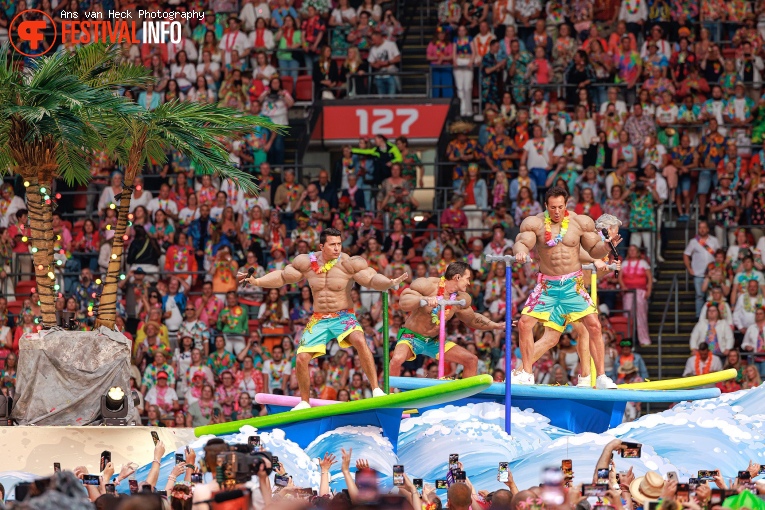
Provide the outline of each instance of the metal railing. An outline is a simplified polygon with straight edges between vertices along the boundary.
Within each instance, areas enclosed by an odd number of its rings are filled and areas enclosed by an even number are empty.
[[[663,374],[662,370],[663,350],[663,334],[669,310],[670,302],[674,296],[675,316],[675,334],[678,334],[679,330],[679,300],[678,291],[679,283],[678,276],[674,274],[672,284],[669,291],[664,307],[662,318],[657,338],[658,358],[658,379],[661,380]]]

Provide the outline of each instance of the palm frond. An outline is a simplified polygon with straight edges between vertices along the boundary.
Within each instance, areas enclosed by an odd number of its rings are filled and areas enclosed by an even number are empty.
[[[144,86],[154,79],[145,67],[122,62],[122,51],[119,45],[109,45],[102,43],[81,46],[70,56],[70,66],[73,74],[89,87],[115,89],[121,86]]]

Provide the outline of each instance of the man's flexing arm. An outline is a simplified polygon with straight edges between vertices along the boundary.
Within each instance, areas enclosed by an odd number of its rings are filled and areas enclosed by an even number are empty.
[[[455,314],[465,325],[471,328],[481,330],[501,330],[505,329],[505,323],[494,322],[482,315],[475,313],[471,306],[472,300],[470,296],[466,293],[459,293],[457,299],[465,299],[465,306],[460,308]]]
[[[245,281],[251,285],[264,288],[279,288],[285,285],[296,283],[304,278],[304,272],[310,269],[310,258],[306,255],[300,255],[294,259],[293,263],[286,266],[284,269],[272,271],[260,278],[248,277],[241,273],[238,275],[240,284]]]
[[[600,234],[595,230],[595,223],[589,216],[583,215],[576,215],[574,219],[579,225],[582,230],[581,240],[580,241],[581,245],[587,253],[595,259],[601,259],[610,253],[611,248],[608,243],[604,242],[601,238]],[[621,240],[617,235],[617,239],[612,239],[612,242],[615,247]]]
[[[367,260],[357,256],[351,258],[346,266],[350,265],[352,270],[353,279],[362,286],[379,291],[386,291],[391,288],[396,286],[407,278],[409,274],[405,273],[397,278],[392,280],[380,274],[368,265]]]
[[[517,256],[516,261],[523,263],[529,255],[529,252],[535,248],[537,240],[537,232],[543,223],[537,216],[530,216],[523,220],[520,228],[520,232],[516,238],[516,241],[513,247],[513,253]]]
[[[411,312],[420,308],[420,300],[431,298],[430,293],[431,295],[436,287],[433,284],[429,278],[418,278],[406,289],[402,293],[399,300],[399,306],[402,311],[407,312]],[[434,296],[432,299],[436,299]]]

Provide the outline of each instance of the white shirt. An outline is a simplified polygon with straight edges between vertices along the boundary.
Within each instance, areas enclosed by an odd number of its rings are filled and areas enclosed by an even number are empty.
[[[503,255],[507,249],[511,249],[515,243],[509,239],[505,239],[504,245],[502,249],[498,251],[493,246],[491,242],[485,247],[484,251],[484,255]]]
[[[142,206],[148,210],[148,205],[152,199],[152,193],[144,189],[140,198],[135,198],[135,192],[133,192],[129,209],[130,212],[134,212],[138,206]]]
[[[181,51],[185,51],[188,60],[197,62],[198,56],[198,52],[193,40],[182,36],[181,42],[177,43],[167,43],[168,51],[168,62],[175,62],[176,55]]]
[[[153,385],[147,392],[144,401],[152,405],[157,405],[157,386]],[[179,401],[178,396],[176,392],[172,387],[168,386],[166,390],[164,402],[167,404],[170,404],[174,401]]]
[[[753,351],[757,349],[758,339],[760,329],[756,323],[754,323],[748,327],[741,345],[742,351],[746,347],[752,347]],[[765,328],[762,329],[765,330]]]
[[[401,55],[396,44],[388,40],[386,40],[378,46],[373,46],[369,52],[368,61],[371,64],[380,61],[390,61]],[[377,71],[384,71],[395,72],[397,69],[396,64],[392,64],[384,68]]]
[[[573,144],[580,148],[586,149],[591,145],[592,139],[597,137],[597,131],[594,123],[592,119],[588,119],[584,121],[572,121],[569,125],[568,130],[574,135]]]
[[[657,45],[657,53],[663,55],[669,60],[672,55],[672,48],[670,44],[667,40],[661,39],[658,41],[650,41]],[[640,55],[642,59],[646,59],[649,54],[648,50],[649,40],[643,43],[641,50]],[[633,3],[637,0],[631,0]],[[624,1],[621,3],[624,5]],[[641,0],[642,4],[643,0]]]
[[[215,84],[212,74],[220,70],[220,63],[212,61],[209,63],[209,67],[208,72],[211,74],[205,74],[205,68],[206,64],[202,62],[198,63],[196,69],[198,75],[203,75],[206,79],[209,86]]]
[[[721,352],[727,351],[733,348],[734,344],[734,338],[730,323],[728,320],[718,320],[715,327],[719,347]],[[695,325],[690,338],[690,350],[698,349],[699,344],[705,342],[708,330],[709,322],[704,318]]]
[[[175,64],[170,65],[171,77],[176,80],[179,86],[183,88],[189,87],[196,82],[197,73],[194,64],[188,62],[182,66]],[[186,76],[184,77],[176,77],[176,75],[182,73]]]
[[[264,46],[255,49],[260,49],[264,48],[267,50],[271,50],[274,48],[275,44],[273,36],[273,32],[266,28],[263,33],[263,42]],[[248,40],[250,47],[255,48],[256,38],[257,40],[257,35],[256,31],[252,31],[249,35]]]
[[[708,265],[714,261],[714,257],[713,253],[719,248],[719,244],[716,238],[712,236],[708,236],[704,243],[711,249],[712,253],[709,253],[694,237],[689,243],[684,251],[684,255],[688,255],[691,259],[691,268],[695,277],[704,277]]]
[[[666,202],[669,196],[667,181],[661,174],[657,173],[654,178],[649,181],[655,185],[657,194],[659,195],[660,202]]]
[[[646,4],[646,0],[622,0],[620,11],[617,19],[630,23],[636,23],[647,20],[648,12]],[[634,14],[630,13],[627,6],[628,2],[633,10],[636,6],[638,11]]]
[[[534,139],[530,139],[524,144],[523,149],[527,155],[526,165],[528,169],[539,168],[547,169],[550,165],[549,157],[554,148],[554,143],[549,138],[545,138],[543,144],[542,154],[540,155],[536,148]]]
[[[236,213],[242,215],[247,216],[252,208],[257,205],[261,208],[264,213],[269,211],[271,207],[266,198],[261,195],[256,197],[246,197],[246,193],[240,189],[235,210]]]
[[[119,205],[119,201],[115,200],[115,195],[113,190],[111,186],[108,186],[103,189],[98,202],[98,210],[101,211],[108,207],[110,203],[114,203],[115,205]]]
[[[14,196],[6,211],[5,215],[0,218],[0,226],[5,227],[18,223],[15,214],[19,209],[25,209],[26,205],[23,199],[17,196]]]
[[[244,56],[247,50],[251,47],[247,36],[242,31],[237,31],[235,34],[230,32],[223,37],[219,43],[219,47],[223,52],[223,64],[229,64],[231,60],[231,51],[236,49],[240,57]]]
[[[242,21],[242,27],[246,32],[250,32],[254,30],[257,18],[262,18],[267,21],[271,19],[271,13],[267,2],[264,2],[256,6],[252,3],[248,3],[243,6],[239,16]]]
[[[664,156],[667,152],[665,147],[661,144],[657,144],[652,148],[646,148],[644,155],[641,161],[641,168],[646,168],[648,164],[652,164],[657,168],[657,172],[661,172],[663,169],[662,161]]]
[[[732,321],[734,326],[738,329],[745,329],[755,323],[755,315],[756,305],[759,295],[752,298],[750,297],[752,312],[747,312],[744,303],[745,298],[748,294],[746,291],[739,295],[735,304]]]
[[[264,361],[262,371],[267,376],[268,389],[269,393],[273,388],[281,388],[281,380],[283,377],[291,375],[292,369],[290,362],[284,359],[278,364],[271,359]],[[274,374],[278,374],[278,376],[274,378]]]
[[[147,208],[148,212],[153,218],[154,212],[160,209],[165,211],[169,211],[174,216],[178,214],[177,204],[171,198],[165,199],[161,199],[160,197],[156,197],[149,201]]]
[[[683,377],[697,375],[701,374],[696,374],[695,367],[696,356],[694,355],[687,360],[685,368],[683,373]],[[712,359],[710,367],[710,373],[720,371],[723,369],[722,363],[718,357],[713,355],[710,353],[709,355]],[[701,362],[701,366],[705,366],[706,362]]]
[[[627,110],[626,104],[623,100],[618,100],[612,104],[615,104],[615,109],[618,115],[622,117],[628,113]],[[600,110],[600,115],[604,115],[606,114],[609,102],[607,101],[603,103],[602,102]]]
[[[180,224],[186,226],[190,224],[194,220],[200,217],[199,207],[193,210],[186,207],[179,212],[178,216],[178,220]]]

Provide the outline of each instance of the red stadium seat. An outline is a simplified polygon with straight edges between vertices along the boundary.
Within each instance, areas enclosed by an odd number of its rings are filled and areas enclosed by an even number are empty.
[[[298,77],[295,94],[295,100],[300,101],[313,101],[313,81],[311,76],[303,75]]]
[[[17,300],[15,301],[11,301],[7,303],[7,311],[14,315],[19,315],[21,312],[23,304],[23,300]]]
[[[629,317],[624,315],[615,315],[609,317],[609,321],[615,331],[620,339],[631,338],[632,334],[631,322]]]
[[[21,280],[16,283],[15,289],[15,293],[16,297],[22,299],[31,295],[36,288],[36,281],[32,280]]]
[[[295,84],[293,78],[290,76],[280,76],[281,83],[281,87],[287,92],[291,95],[293,95],[294,89]]]
[[[79,186],[73,200],[73,208],[76,210],[85,210],[87,206],[88,196],[84,193],[88,188],[84,186]]]

